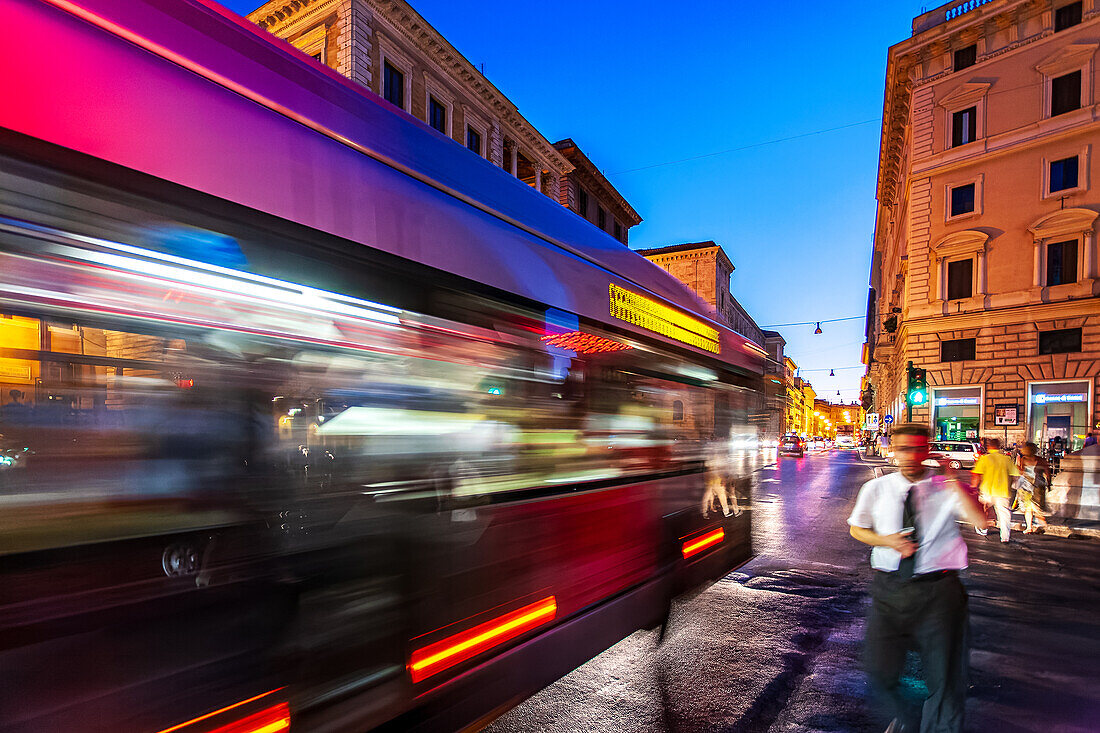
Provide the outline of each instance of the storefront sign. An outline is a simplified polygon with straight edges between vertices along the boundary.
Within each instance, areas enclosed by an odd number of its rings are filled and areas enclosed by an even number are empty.
[[[936,406],[975,406],[980,404],[980,397],[941,397],[936,399]]]
[[[1032,395],[1032,402],[1036,404],[1061,403],[1087,402],[1087,394],[1082,393],[1074,394],[1052,394],[1038,393]]]
[[[1019,406],[1015,404],[999,404],[995,406],[994,424],[998,426],[1014,426],[1018,425],[1018,418]]]

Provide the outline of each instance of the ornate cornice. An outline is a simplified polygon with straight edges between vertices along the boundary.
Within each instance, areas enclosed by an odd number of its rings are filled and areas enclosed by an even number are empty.
[[[409,5],[401,0],[363,0],[364,4],[387,22],[405,41],[413,46],[423,57],[432,61],[451,79],[461,84],[466,92],[486,106],[521,143],[538,154],[560,174],[571,172],[574,166],[518,112],[518,108],[435,29]]]
[[[907,57],[891,58],[888,63],[887,74],[887,85],[884,103],[880,150],[879,177],[877,196],[881,206],[892,206],[897,197],[899,185],[902,177],[901,162],[904,157],[905,132],[909,122],[909,112],[911,104],[913,87],[910,75],[912,67],[912,59]]]
[[[248,14],[246,18],[277,36],[298,30],[290,28],[296,24],[310,22],[310,16],[335,8],[342,0],[272,0]]]
[[[627,227],[636,225],[643,221],[641,217],[612,184],[592,162],[572,139],[568,138],[554,143],[555,148],[561,152],[575,167],[572,173],[573,177],[578,178],[592,189],[603,191],[605,199],[610,200],[620,209],[619,217]]]
[[[460,86],[470,98],[484,106],[483,112],[496,117],[509,134],[561,175],[571,172],[574,166],[518,112],[518,108],[435,29],[404,0],[351,0],[369,9],[393,31],[390,35],[398,36],[424,59],[437,66],[448,80]],[[308,26],[318,14],[337,8],[344,0],[272,0],[248,14],[248,18],[273,34],[281,36],[292,35]]]

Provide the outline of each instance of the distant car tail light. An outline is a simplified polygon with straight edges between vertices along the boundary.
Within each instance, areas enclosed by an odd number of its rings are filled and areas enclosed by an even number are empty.
[[[720,527],[701,536],[684,541],[682,548],[683,558],[687,559],[704,551],[720,543],[724,540],[724,530]]]
[[[291,726],[290,708],[288,702],[281,702],[251,713],[247,713],[249,705],[269,696],[283,688],[270,691],[197,717],[175,726],[160,731],[157,733],[175,733],[179,731],[186,733],[277,733],[290,730]]]
[[[551,596],[541,600],[414,651],[410,656],[408,668],[412,681],[416,683],[473,657],[554,619],[557,609],[555,596]]]

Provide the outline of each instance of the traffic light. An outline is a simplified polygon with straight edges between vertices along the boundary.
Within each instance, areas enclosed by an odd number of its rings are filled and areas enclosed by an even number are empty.
[[[927,402],[928,396],[927,377],[925,369],[918,367],[914,367],[912,362],[908,363],[908,378],[907,401],[910,406],[919,406],[923,405]]]

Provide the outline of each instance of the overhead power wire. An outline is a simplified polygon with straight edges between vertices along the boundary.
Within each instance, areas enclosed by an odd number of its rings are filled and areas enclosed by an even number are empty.
[[[811,369],[800,369],[801,372],[812,372],[835,371],[847,370],[862,369],[866,368],[863,364],[858,366],[853,366],[829,368]]]
[[[816,130],[786,137],[763,141],[675,160],[656,163],[636,168],[612,172],[605,175],[613,176],[636,172],[714,157],[756,148],[805,138],[842,130],[877,122],[881,122],[882,117],[851,123],[835,127]]]
[[[862,319],[866,317],[863,315],[858,315],[854,316],[844,317],[839,318],[819,320],[803,322],[798,322],[778,324],[773,324],[760,327],[762,328],[769,329],[789,326],[808,325],[812,325],[824,323],[829,323],[853,320]]]
[[[855,122],[830,128],[825,128],[786,137],[752,143],[746,145],[674,160],[656,163],[641,167],[606,173],[607,176],[614,176],[684,163],[732,153],[796,140],[851,128],[882,121],[881,117]],[[1028,83],[1016,86],[999,89],[992,89],[985,94],[986,98],[1030,88],[1043,86],[1046,81]]]

